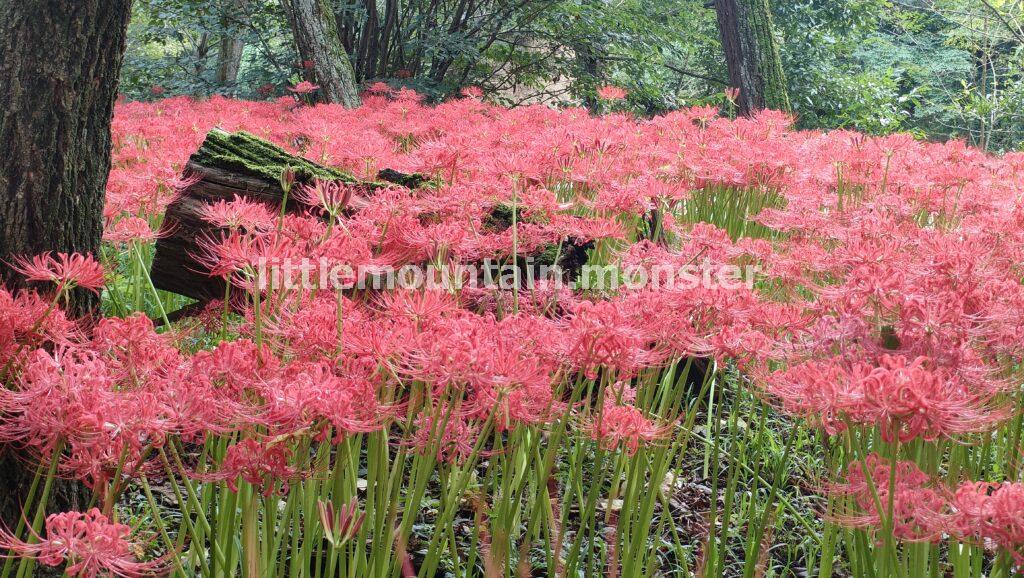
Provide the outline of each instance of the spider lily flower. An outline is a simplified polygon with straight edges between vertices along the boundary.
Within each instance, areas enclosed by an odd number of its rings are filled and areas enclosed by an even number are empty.
[[[627,390],[620,400],[612,399],[605,399],[603,408],[596,415],[586,419],[585,428],[589,436],[600,444],[605,450],[614,450],[623,448],[628,455],[634,455],[642,446],[670,439],[675,431],[675,424],[669,423],[659,424],[645,415],[638,407],[632,405],[627,401],[636,394]],[[613,394],[609,389],[605,395]]]
[[[325,532],[325,537],[334,548],[338,548],[354,538],[359,531],[366,516],[366,512],[359,512],[357,499],[353,497],[348,504],[343,505],[340,509],[336,510],[333,503],[318,500],[317,505],[319,517]]]
[[[295,196],[296,200],[332,218],[336,218],[349,205],[354,193],[354,187],[343,182],[317,179],[313,184],[300,187]]]
[[[603,100],[610,101],[616,101],[625,99],[627,95],[627,91],[619,87],[608,85],[598,87],[597,91],[598,97]]]
[[[130,541],[132,531],[129,526],[111,521],[94,507],[87,512],[68,512],[49,515],[46,520],[44,536],[34,536],[34,543],[24,542],[6,530],[0,529],[0,547],[20,557],[33,558],[45,566],[56,567],[66,563],[65,571],[67,575],[85,578],[95,578],[106,575],[128,578],[167,575],[170,569],[165,558],[144,562],[136,560],[136,554],[140,549],[137,544]]]
[[[196,474],[196,478],[204,481],[213,482],[224,481],[232,492],[237,492],[239,478],[257,488],[265,497],[269,497],[275,490],[275,484],[280,483],[280,492],[287,493],[290,481],[300,478],[300,472],[290,465],[291,451],[284,442],[262,442],[252,439],[246,439],[229,446],[218,471],[210,473]]]
[[[233,231],[239,230],[247,233],[259,234],[272,229],[275,223],[276,215],[263,203],[236,196],[230,201],[222,199],[214,203],[209,204],[202,210],[202,219],[215,226]]]
[[[130,216],[119,219],[111,226],[104,229],[103,240],[122,246],[128,243],[137,242],[148,243],[170,234],[169,230],[157,231],[153,230],[148,221],[139,217]]]
[[[999,484],[980,482],[966,482],[956,490],[952,503],[956,531],[963,539],[981,541],[989,540],[1011,553],[1018,563],[1024,563],[1024,484],[1017,482],[1006,482]]]
[[[78,287],[86,289],[98,294],[100,289],[104,286],[104,269],[92,256],[75,253],[57,253],[55,258],[51,252],[45,252],[29,258],[22,257],[16,258],[12,266],[13,270],[24,276],[26,280],[54,283],[60,292],[65,292]]]
[[[855,462],[849,466],[845,482],[831,487],[835,494],[851,496],[861,512],[837,515],[835,520],[844,525],[860,528],[879,529],[889,517],[889,504],[893,504],[891,526],[894,537],[911,541],[938,541],[949,531],[953,523],[946,492],[939,486],[912,461],[893,462],[872,453],[866,460]]]
[[[295,94],[304,95],[309,94],[319,89],[319,86],[308,81],[302,81],[287,89]]]

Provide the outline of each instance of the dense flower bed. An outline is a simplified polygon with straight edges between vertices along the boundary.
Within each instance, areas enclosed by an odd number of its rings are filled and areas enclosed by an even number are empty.
[[[882,575],[903,575],[921,563],[970,570],[972,555],[910,545],[955,540],[1004,573],[1024,551],[1024,486],[1020,485],[1020,365],[1023,343],[1024,154],[993,158],[958,143],[922,143],[903,135],[874,138],[851,132],[795,132],[784,114],[730,120],[707,108],[683,110],[649,120],[539,107],[499,109],[472,95],[430,108],[411,92],[375,87],[360,109],[211,98],[118,104],[114,125],[115,150],[106,206],[106,288],[92,262],[69,256],[28,256],[16,266],[52,286],[41,293],[0,294],[0,358],[8,386],[0,394],[0,438],[62,475],[81,478],[95,494],[101,510],[79,515],[118,546],[92,557],[95,535],[70,547],[59,528],[71,513],[0,535],[11,551],[49,565],[69,559],[72,573],[170,571],[187,575],[267,575],[286,569],[294,575],[432,575],[440,567],[460,575],[479,565],[487,576],[533,567],[525,552],[538,546],[548,575],[596,569],[629,577],[658,566],[657,549],[647,548],[657,525],[670,519],[660,482],[682,467],[696,416],[708,410],[717,380],[738,374],[735,395],[751,395],[792,418],[792,429],[820,429],[826,474],[812,481],[829,499],[822,512],[832,544],[814,555],[820,568],[880,566]],[[425,175],[431,182],[415,190],[390,185],[353,210],[353,190],[327,182],[290,185],[309,211],[290,215],[245,199],[211,205],[205,218],[222,233],[202,240],[202,261],[231,283],[230,304],[213,303],[197,318],[158,332],[148,317],[165,315],[173,299],[152,289],[144,275],[164,208],[191,182],[182,166],[212,127],[248,131],[313,160],[371,180],[383,167]],[[584,247],[590,265],[615,269],[757,267],[753,284],[626,285],[582,288],[544,280],[528,285],[375,290],[287,287],[257,278],[259,262],[304,258],[373,269],[430,264],[441,267],[567,250]],[[87,329],[68,321],[57,306],[73,284],[102,291],[116,314]],[[113,521],[128,487],[144,487],[155,523],[133,532]],[[161,521],[149,487],[158,480],[174,489],[181,515]],[[443,530],[466,511],[473,512],[470,545]],[[746,559],[758,565],[770,506],[762,504],[761,535],[747,544]],[[418,545],[411,530],[426,508],[437,529]],[[120,544],[133,536],[154,545],[149,555]],[[867,541],[838,530],[835,524],[871,535]],[[768,480],[773,500],[785,479]],[[622,499],[620,512],[599,504]]]

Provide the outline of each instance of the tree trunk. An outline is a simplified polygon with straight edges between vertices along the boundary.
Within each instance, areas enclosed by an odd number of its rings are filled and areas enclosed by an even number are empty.
[[[237,80],[244,48],[244,42],[236,38],[226,37],[221,39],[218,51],[218,66],[216,76],[216,81],[222,85],[233,85]]]
[[[231,0],[227,5],[227,9],[222,22],[225,33],[218,44],[218,61],[215,79],[218,84],[225,85],[233,85],[237,80],[244,49],[244,42],[232,33],[233,23],[245,22],[246,0]]]
[[[130,0],[22,0],[0,2],[0,192],[0,261],[7,262],[14,256],[49,251],[97,252],[101,238],[103,201],[110,164],[110,127],[130,10]],[[0,278],[9,283],[17,283],[8,267],[0,265]]]
[[[747,116],[763,109],[789,110],[786,82],[781,62],[768,0],[714,0],[721,40],[726,58],[731,86],[739,89],[737,103],[738,113]]]
[[[15,256],[51,251],[97,253],[102,236],[102,211],[111,158],[110,127],[131,8],[131,0],[7,0],[0,3],[0,280],[15,288],[22,282],[6,264]],[[0,515],[6,523],[17,523],[27,481],[25,469],[17,457],[7,455],[11,448],[0,449]],[[76,490],[59,487],[57,508],[66,509],[75,505]]]
[[[357,55],[358,77],[363,80],[371,77],[376,68],[376,48],[379,42],[378,38],[380,31],[380,22],[375,0],[369,0],[365,6],[367,13],[366,20],[361,31]]]
[[[324,101],[341,104],[347,108],[354,108],[361,104],[353,67],[338,33],[336,20],[328,0],[281,0],[292,26],[301,60],[312,62],[313,81],[320,86],[320,93]]]

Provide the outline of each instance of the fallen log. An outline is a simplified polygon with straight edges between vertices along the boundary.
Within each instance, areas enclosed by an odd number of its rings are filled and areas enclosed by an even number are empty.
[[[230,200],[237,196],[263,202],[278,209],[285,197],[281,182],[281,174],[287,166],[294,172],[296,187],[317,179],[339,181],[358,185],[364,194],[353,199],[349,205],[357,209],[366,204],[366,197],[376,189],[394,183],[404,186],[419,186],[426,179],[419,175],[410,175],[387,169],[380,172],[378,181],[362,181],[347,173],[309,161],[246,132],[229,133],[219,129],[212,129],[201,146],[189,159],[183,171],[191,184],[167,207],[151,270],[151,278],[156,288],[194,298],[202,302],[222,298],[225,287],[223,279],[210,277],[205,267],[194,258],[199,250],[197,241],[218,231],[202,219],[203,211],[208,204],[221,200]],[[288,198],[286,210],[297,211],[303,208],[292,198]]]

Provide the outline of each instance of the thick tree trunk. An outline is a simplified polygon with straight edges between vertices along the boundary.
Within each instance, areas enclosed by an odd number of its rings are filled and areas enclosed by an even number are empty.
[[[22,0],[0,2],[0,260],[7,262],[13,256],[50,250],[96,252],[101,238],[103,201],[110,164],[110,127],[130,10],[130,0]],[[10,268],[0,265],[0,275],[7,281],[12,281]]]
[[[97,252],[102,234],[102,211],[110,161],[110,126],[131,8],[131,0],[5,0],[0,3],[0,280],[17,287],[21,282],[6,264],[15,256],[49,251]],[[4,448],[0,452],[0,518],[14,524],[19,518],[27,480],[23,465]],[[66,487],[59,492],[57,507],[63,509],[74,506],[77,492]]]
[[[739,114],[748,115],[766,108],[781,110],[790,110],[786,84],[768,0],[714,0],[721,40],[727,63],[731,86],[739,89],[737,106]]]
[[[320,86],[321,95],[327,102],[338,103],[350,109],[361,105],[354,69],[338,33],[336,20],[328,0],[281,0],[292,26],[300,56],[305,61],[312,62],[313,81]]]

